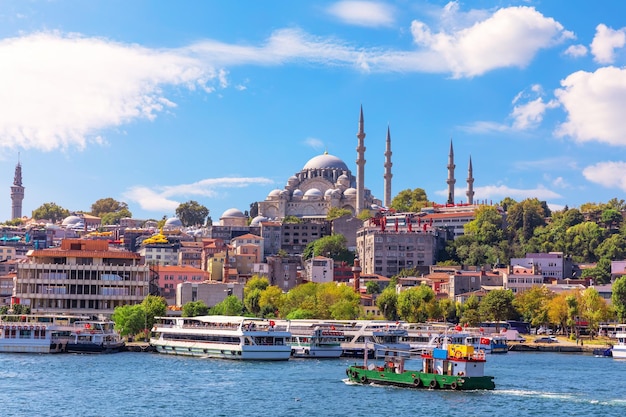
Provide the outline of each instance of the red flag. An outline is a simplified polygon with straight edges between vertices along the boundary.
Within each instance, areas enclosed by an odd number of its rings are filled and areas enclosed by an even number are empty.
[[[483,345],[488,345],[490,344],[490,340],[486,338],[480,338],[480,344]]]
[[[395,222],[395,231],[398,232],[398,220],[396,217]]]

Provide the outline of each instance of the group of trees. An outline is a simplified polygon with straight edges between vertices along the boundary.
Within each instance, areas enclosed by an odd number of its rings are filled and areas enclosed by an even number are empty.
[[[91,205],[91,211],[86,213],[101,218],[102,225],[108,225],[119,224],[121,219],[132,216],[127,204],[109,197],[98,200]],[[209,209],[195,201],[191,200],[188,202],[182,203],[175,209],[176,216],[180,219],[183,226],[197,226],[210,224]],[[60,206],[53,202],[49,202],[43,204],[32,212],[33,219],[38,220],[45,220],[56,223],[71,215],[70,211]]]

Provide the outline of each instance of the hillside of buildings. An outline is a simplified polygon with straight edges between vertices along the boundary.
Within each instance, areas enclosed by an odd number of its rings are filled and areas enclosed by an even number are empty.
[[[626,203],[618,199],[551,212],[545,203],[532,198],[517,202],[508,198],[497,204],[432,204],[419,189],[400,193],[389,209],[365,210],[357,217],[337,209],[324,216],[268,218],[229,208],[216,222],[210,221],[208,209],[194,202],[182,204],[174,218],[147,221],[131,218],[126,204],[110,199],[99,200],[90,213],[72,213],[51,203],[42,206],[36,217],[4,223],[0,251],[0,294],[2,306],[25,305],[33,312],[112,315],[116,309],[139,305],[150,295],[163,298],[172,311],[182,312],[185,304],[203,302],[194,307],[274,317],[363,318],[385,318],[411,321],[448,320],[473,325],[487,319],[521,319],[571,332],[573,322],[597,323],[613,319],[623,319],[619,278],[626,267],[626,227],[623,221]]]

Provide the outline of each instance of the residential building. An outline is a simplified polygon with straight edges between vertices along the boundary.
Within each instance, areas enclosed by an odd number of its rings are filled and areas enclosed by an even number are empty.
[[[176,290],[176,306],[181,307],[190,302],[203,301],[209,307],[213,307],[221,302],[230,295],[234,295],[241,300],[243,300],[243,291],[245,284],[236,282],[223,283],[210,281],[197,283],[191,282],[178,283]]]
[[[301,254],[309,243],[323,237],[331,234],[330,222],[322,220],[310,220],[297,223],[283,223],[282,228],[281,248],[289,254],[292,255]]]
[[[542,286],[544,283],[544,276],[538,269],[537,265],[534,265],[530,268],[519,266],[509,266],[506,271],[502,273],[503,281],[503,287],[506,289],[510,289],[515,294],[521,293],[530,289],[536,286]]]
[[[244,235],[233,238],[230,243],[235,253],[239,255],[254,255],[256,258],[255,262],[259,263],[264,260],[264,240],[261,236],[255,235],[249,233]]]
[[[178,254],[178,265],[183,266],[188,266],[196,268],[202,269],[202,252],[204,246],[202,242],[192,241],[184,241],[180,243],[180,248]]]
[[[455,300],[458,295],[477,291],[488,288],[490,289],[503,288],[503,278],[501,274],[492,272],[480,271],[456,271],[455,273],[450,275],[448,284],[441,284],[441,291],[447,293],[449,297]]]
[[[532,268],[535,264],[537,267],[539,272],[546,278],[553,278],[560,279],[572,276],[572,262],[570,258],[566,256],[561,252],[552,252],[548,253],[527,253],[525,258],[511,258],[510,265],[514,267],[519,266],[528,268]]]
[[[267,256],[267,263],[269,266],[269,277],[270,285],[275,285],[281,288],[285,293],[303,282],[301,274],[302,268],[301,257],[297,256]]]
[[[310,259],[305,262],[306,280],[310,282],[321,283],[332,282],[334,279],[333,275],[334,269],[334,260],[331,258],[321,256],[317,256]]]
[[[175,303],[177,284],[187,282],[196,283],[206,281],[210,278],[208,272],[191,266],[171,265],[167,265],[165,266],[157,266],[153,267],[153,271],[158,275],[158,285],[161,295],[167,299],[169,305]]]
[[[125,251],[110,250],[106,240],[64,239],[60,247],[30,251],[27,256],[28,262],[18,263],[14,294],[22,304],[29,305],[33,313],[104,315],[111,315],[115,307],[140,303],[150,292],[151,273],[148,265],[144,264],[139,254]]]
[[[360,260],[363,273],[368,274],[376,274],[390,277],[405,269],[409,269],[419,266],[433,265],[436,261],[436,254],[443,240],[438,231],[428,226],[424,228],[413,228],[413,223],[410,215],[396,215],[367,221],[357,233],[357,252]]]

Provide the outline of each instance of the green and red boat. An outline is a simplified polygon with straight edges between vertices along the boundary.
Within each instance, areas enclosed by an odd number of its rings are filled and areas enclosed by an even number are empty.
[[[473,346],[452,344],[438,348],[421,351],[419,355],[422,362],[422,370],[405,370],[405,361],[410,358],[409,352],[388,350],[384,358],[384,364],[368,363],[366,356],[362,365],[350,365],[346,370],[349,380],[354,383],[365,384],[390,385],[399,387],[462,390],[491,390],[495,389],[494,376],[484,376],[484,369],[486,361],[484,350],[475,351]]]

